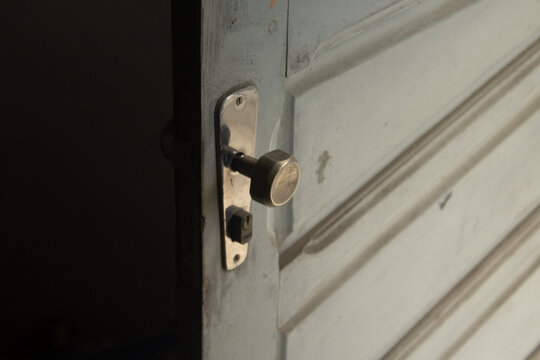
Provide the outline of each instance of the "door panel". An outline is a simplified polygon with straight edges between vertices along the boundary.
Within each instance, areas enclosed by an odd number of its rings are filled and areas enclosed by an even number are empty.
[[[532,299],[540,300],[534,285],[540,254],[538,227],[540,223],[540,169],[537,165],[540,148],[540,2],[533,0],[334,1],[330,7],[327,2],[300,0],[258,2],[246,1],[215,2],[203,1],[202,127],[204,150],[203,212],[206,220],[203,235],[203,347],[205,359],[344,359],[472,357],[523,358],[540,343],[540,335],[532,322],[540,313]],[[221,259],[214,130],[214,112],[219,99],[228,91],[244,84],[254,84],[259,92],[256,156],[277,148],[293,153],[302,168],[301,184],[292,202],[281,208],[268,209],[253,203],[254,232],[246,261],[234,271],[223,271]],[[490,352],[489,339],[511,339],[509,330],[524,333],[504,351]]]
[[[484,325],[476,332],[469,335],[470,337],[455,354],[448,353],[456,359],[465,359],[478,358],[493,359],[526,358],[534,349],[538,342],[538,335],[540,331],[540,289],[540,270],[537,263],[534,271],[524,281],[503,303],[499,305],[495,312],[490,314]],[[507,339],[516,339],[508,343]]]
[[[297,316],[284,326],[287,333],[287,353],[290,359],[312,358],[323,359],[332,358],[338,343],[341,359],[354,358],[355,354],[362,354],[367,358],[379,358],[441,298],[504,238],[540,200],[540,195],[534,185],[540,183],[540,171],[536,165],[540,151],[540,112],[517,129],[492,152],[453,185],[444,196],[436,200],[389,242],[384,229],[376,241],[387,242],[387,246],[369,249],[372,253],[346,256],[334,262],[335,269],[330,279],[324,279],[324,285],[320,284],[306,307],[301,308]],[[362,238],[356,231],[342,236]],[[307,346],[306,339],[317,345]],[[287,302],[287,298],[281,302],[283,308]],[[499,192],[502,186],[506,189],[504,193]]]
[[[521,1],[528,14],[515,13],[513,17],[499,15],[511,13],[516,3],[485,1],[480,2],[451,17],[365,61],[337,76],[314,85],[294,97],[294,154],[304,168],[301,191],[295,196],[293,210],[295,234],[286,239],[278,239],[286,249],[304,233],[327,216],[328,212],[346,200],[384,168],[424,133],[438,122],[533,41],[540,29],[536,14],[540,13],[540,3],[533,1]],[[442,82],[440,74],[445,76]]]
[[[439,126],[422,138],[377,179],[374,185],[367,186],[341,208],[331,214],[330,219],[307,235],[311,237],[299,254],[289,263],[282,264],[280,322],[283,327],[304,304],[310,302],[310,298],[315,296],[319,282],[323,283],[347,265],[346,258],[357,258],[374,251],[390,240],[396,230],[405,227],[416,216],[420,216],[430,203],[445,197],[449,187],[483,157],[491,157],[491,153],[503,136],[507,136],[537,104],[540,93],[537,87],[540,77],[538,65],[540,60],[539,45],[535,45],[502,71],[466,102],[446,117]],[[533,193],[539,190],[532,186]]]
[[[540,207],[538,207],[518,225],[456,286],[385,356],[389,359],[420,358],[437,358],[454,353],[465,343],[470,336],[479,330],[487,319],[504,304],[507,300],[531,275],[539,265],[540,257]],[[528,311],[523,312],[534,316],[535,312]]]
[[[396,0],[366,0],[362,1],[350,0],[334,0],[330,7],[328,2],[323,0],[297,0],[289,2],[288,57],[288,75],[292,74],[307,67],[311,59],[315,58],[317,53],[324,49],[324,45],[343,34],[357,29],[364,19],[400,1]],[[387,10],[397,11],[397,7],[393,7]]]

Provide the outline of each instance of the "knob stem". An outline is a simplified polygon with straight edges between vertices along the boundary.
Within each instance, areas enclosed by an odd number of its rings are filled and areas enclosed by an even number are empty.
[[[233,171],[237,171],[241,173],[241,174],[250,178],[252,177],[253,171],[258,160],[246,154],[240,153],[236,153],[231,163],[231,168]]]
[[[280,150],[274,150],[257,159],[243,153],[239,152],[228,146],[223,146],[223,165],[251,179],[250,186],[250,194],[253,200],[269,207],[281,206],[287,203],[292,197],[296,191],[300,176],[300,169],[296,159],[292,156]]]

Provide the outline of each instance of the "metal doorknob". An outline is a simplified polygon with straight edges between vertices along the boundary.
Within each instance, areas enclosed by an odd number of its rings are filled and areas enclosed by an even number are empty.
[[[257,159],[239,152],[235,152],[232,157],[230,164],[231,170],[237,171],[251,179],[250,192],[252,199],[268,207],[275,207],[284,205],[292,198],[297,189],[300,177],[300,168],[298,163],[292,155],[280,150],[274,150],[269,152]]]

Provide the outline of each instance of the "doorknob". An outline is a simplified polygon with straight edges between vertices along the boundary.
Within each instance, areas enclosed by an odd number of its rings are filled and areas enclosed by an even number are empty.
[[[223,267],[227,270],[234,269],[244,262],[247,256],[249,243],[252,237],[258,235],[252,228],[254,222],[250,211],[252,199],[268,207],[275,207],[284,205],[291,200],[297,189],[300,177],[300,167],[295,158],[286,152],[279,150],[270,151],[258,159],[254,158],[258,107],[258,92],[255,86],[249,85],[227,93],[217,104],[215,128],[217,172],[217,180],[219,196]]]
[[[293,196],[297,189],[300,177],[300,168],[298,163],[294,157],[283,151],[277,149],[267,153],[258,159],[257,159],[228,147],[223,150],[229,153],[224,156],[231,159],[229,164],[230,169],[250,178],[251,180],[249,191],[252,199],[268,207],[277,207],[286,204]]]

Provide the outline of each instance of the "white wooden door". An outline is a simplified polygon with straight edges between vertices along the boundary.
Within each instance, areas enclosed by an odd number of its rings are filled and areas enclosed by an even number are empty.
[[[203,359],[293,359],[523,359],[534,355],[540,340],[540,50],[540,0],[203,0],[202,54],[203,214]],[[296,196],[285,207],[269,209],[253,202],[254,231],[246,261],[232,272],[222,267],[213,116],[219,99],[231,89],[243,83],[255,84],[259,93],[256,156],[278,148],[295,155],[303,175]]]

